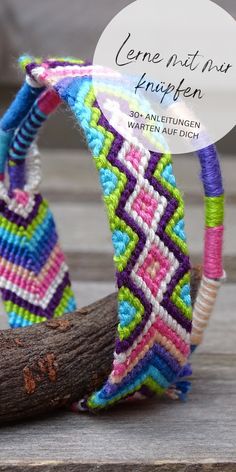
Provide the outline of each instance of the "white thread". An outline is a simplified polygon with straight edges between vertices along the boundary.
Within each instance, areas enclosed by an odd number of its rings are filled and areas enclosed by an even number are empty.
[[[202,341],[203,335],[204,330],[207,326],[213,310],[219,289],[221,285],[221,281],[219,280],[210,279],[203,275],[200,285],[193,311],[192,332],[191,336],[191,340],[192,344],[198,344]],[[211,294],[209,297],[209,293]]]

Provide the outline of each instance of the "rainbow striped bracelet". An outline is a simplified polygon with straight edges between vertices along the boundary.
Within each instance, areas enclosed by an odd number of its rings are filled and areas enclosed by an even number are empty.
[[[40,60],[25,56],[20,59],[20,66],[26,70],[26,80],[12,104],[0,121],[0,289],[11,328],[23,327],[62,315],[75,309],[76,305],[64,256],[59,244],[55,223],[47,202],[40,194],[38,188],[41,180],[40,159],[35,142],[36,135],[47,117],[63,102],[67,104],[83,132],[98,172],[112,236],[118,293],[118,324],[113,363],[110,376],[100,389],[74,405],[74,409],[96,410],[105,408],[128,397],[140,398],[165,394],[173,398],[185,398],[190,383],[185,379],[192,374],[188,356],[202,340],[204,330],[209,320],[224,273],[222,263],[222,255],[224,208],[224,195],[220,167],[216,150],[213,145],[198,152],[205,195],[205,237],[202,279],[195,303],[192,309],[190,289],[190,263],[184,227],[184,205],[182,196],[176,185],[170,154],[151,152],[135,139],[125,139],[112,127],[99,108],[92,83],[93,65],[71,58]],[[5,184],[5,172],[7,168],[9,184]],[[104,87],[107,78],[104,70]]]

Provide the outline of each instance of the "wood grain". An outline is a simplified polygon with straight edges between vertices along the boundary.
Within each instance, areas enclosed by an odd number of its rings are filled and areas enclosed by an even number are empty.
[[[100,387],[111,371],[117,324],[117,294],[115,293],[77,311],[49,321],[25,328],[0,331],[0,423],[8,421],[15,421],[44,413],[72,403]],[[201,276],[201,268],[196,268],[191,270],[191,288],[192,300],[195,300]]]
[[[192,390],[186,403],[173,402],[168,400],[122,405],[98,415],[76,414],[65,412],[42,416],[37,419],[9,425],[0,428],[0,471],[19,472],[96,472],[170,472],[236,472],[236,363],[235,332],[232,317],[223,317],[218,316],[211,322],[214,328],[212,336],[219,330],[219,343],[213,343],[208,347],[209,341],[205,343],[199,353],[192,356],[193,370]],[[219,307],[225,313],[223,308],[232,304],[232,297],[229,293],[228,304],[223,297]],[[230,290],[233,296],[233,285]]]
[[[85,463],[59,462],[55,461],[53,464],[42,461],[42,464],[32,464],[22,463],[22,465],[7,465],[5,466],[0,464],[0,471],[3,472],[235,472],[235,465],[229,462],[211,463],[183,463],[179,462],[178,464],[172,463],[155,462],[154,464],[139,464],[134,462],[129,464],[125,463],[109,463],[111,464],[103,463],[99,464],[95,462],[93,464],[89,463]]]
[[[227,285],[221,289],[218,303],[203,344],[192,358],[193,366],[193,385],[187,403],[172,402],[166,400],[136,404],[121,405],[109,411],[95,416],[84,414],[77,415],[63,411],[41,415],[37,418],[0,427],[0,472],[11,472],[168,472],[236,472],[236,356],[235,287],[231,283],[236,281],[235,236],[235,219],[228,218],[229,245],[226,240],[225,268],[228,274]],[[60,229],[65,246],[78,300],[81,306],[81,285],[75,281],[82,281],[82,303],[88,303],[98,295],[99,289],[92,294],[94,287],[113,281],[114,270],[112,261],[109,232],[105,233],[102,220],[97,216],[95,222],[96,231],[91,230],[87,217],[75,218],[72,210],[71,217]],[[67,207],[79,206],[88,208],[98,202],[102,205],[97,176],[88,153],[83,151],[73,153],[66,151],[46,151],[43,166],[44,175],[43,184],[45,193],[62,216],[62,224]],[[200,192],[197,162],[187,156],[183,157],[177,156],[174,161],[178,181],[184,192],[189,213],[190,241],[193,233]],[[228,204],[235,205],[235,157],[222,159],[223,170]],[[201,252],[201,237],[196,234],[199,244],[194,246],[192,263],[199,263]],[[70,373],[70,378],[82,368],[78,360]],[[8,351],[7,363],[12,364],[12,358]],[[15,393],[14,388],[8,393],[13,397]],[[84,224],[85,229],[81,237],[81,228]],[[97,244],[97,233],[102,235]],[[87,242],[89,232],[93,237]],[[29,364],[32,359],[28,353]],[[18,372],[16,363],[14,373]]]
[[[114,280],[115,272],[112,253],[103,252],[73,251],[67,251],[66,254],[67,261],[70,269],[70,273],[73,281],[86,281],[109,282]],[[227,274],[226,283],[236,283],[236,255],[228,256],[224,256],[224,268]],[[202,260],[202,253],[191,255],[191,261],[193,266],[197,266]],[[102,266],[103,270],[100,270]]]
[[[100,471],[119,472],[124,469],[128,472],[185,471],[203,471],[236,472],[236,450],[235,446],[236,426],[236,355],[213,355],[195,354],[193,361],[194,372],[192,393],[186,403],[164,400],[120,405],[98,415],[76,414],[63,412],[18,424],[6,426],[0,432],[0,470],[49,471],[78,471],[91,472]],[[13,461],[12,469],[8,468]]]
[[[0,332],[0,423],[31,417],[67,405],[100,387],[111,371],[117,324],[117,294],[115,293],[88,306],[60,318],[29,327],[12,330],[4,330]],[[199,284],[201,270],[196,268],[191,271],[191,284],[192,300],[195,300]]]
[[[56,319],[26,328],[20,328],[13,330],[4,330],[0,332],[0,423],[12,421],[37,415],[72,403],[100,386],[111,371],[117,321],[116,313],[117,309],[116,294],[113,294],[85,308]]]

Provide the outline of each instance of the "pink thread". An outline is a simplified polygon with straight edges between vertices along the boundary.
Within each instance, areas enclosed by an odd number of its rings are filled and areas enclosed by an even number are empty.
[[[138,215],[142,217],[143,221],[144,221],[150,226],[152,222],[154,215],[158,205],[155,199],[151,196],[142,188],[139,193],[135,199],[133,203],[132,208],[134,210],[138,213]]]
[[[52,251],[50,265],[49,264],[44,268],[42,269],[42,273],[45,269],[48,271],[46,276],[43,277],[40,281],[40,287],[35,283],[32,275],[28,271],[22,272],[22,275],[20,275],[16,272],[14,267],[8,268],[8,266],[4,264],[4,261],[0,262],[0,276],[4,278],[7,281],[9,281],[15,285],[32,294],[36,294],[37,293],[43,298],[45,295],[64,261],[64,256],[58,246]]]
[[[47,65],[47,70],[45,70],[45,64],[43,64],[44,69],[42,72],[38,70],[39,74],[34,77],[37,82],[46,82],[50,83],[50,79],[54,79],[56,78],[60,79],[60,77],[71,77],[75,76],[75,77],[79,76],[81,77],[90,75],[97,76],[104,76],[106,77],[109,73],[109,77],[114,77],[120,80],[121,76],[119,73],[115,72],[110,69],[103,67],[97,67],[91,66],[90,68],[87,66],[76,66],[78,65],[70,66],[59,66],[55,69],[50,69],[50,65]],[[32,72],[37,72],[37,67],[36,70]]]
[[[142,156],[141,152],[133,147],[132,146],[127,154],[126,153],[125,159],[129,162],[131,163],[134,168],[134,169],[138,171],[139,166]]]
[[[37,288],[35,284],[34,285],[33,277],[30,279],[26,279],[22,276],[17,274],[17,272],[13,272],[12,269],[7,269],[4,265],[0,264],[0,276],[2,277],[7,281],[9,281],[15,285],[16,285],[24,290],[25,290],[32,294],[36,294],[37,292]]]
[[[222,224],[221,226],[210,228],[212,227],[206,227],[205,232],[205,237],[204,258],[204,275],[209,278],[215,279],[222,278],[223,274],[222,255],[224,227]]]
[[[189,355],[189,345],[185,341],[166,325],[166,323],[160,319],[156,319],[158,320],[151,326],[146,334],[138,345],[131,353],[124,363],[114,363],[113,368],[112,377],[118,377],[124,373],[131,363],[135,361],[136,357],[144,353],[147,347],[147,351],[153,343],[156,337],[156,333],[158,332],[167,340],[171,341],[172,343],[181,354],[185,355]]]
[[[155,326],[163,336],[165,336],[172,341],[172,342],[179,351],[184,355],[188,356],[189,354],[189,345],[175,332],[162,320],[159,318],[156,323]]]
[[[61,255],[58,255],[56,260],[54,260],[52,265],[48,271],[47,275],[46,275],[42,281],[42,286],[40,283],[39,292],[40,296],[43,298],[47,292],[51,287],[53,284],[55,278],[58,274],[61,269],[61,267],[64,262],[64,257],[61,253]]]
[[[29,200],[29,193],[19,189],[15,189],[13,192],[14,197],[17,202],[18,203],[23,205],[27,205],[27,204]]]
[[[46,90],[40,97],[38,101],[38,106],[41,111],[47,115],[48,115],[54,111],[61,102],[61,100],[58,95],[54,90]]]
[[[168,260],[161,253],[155,245],[152,245],[151,249],[150,249],[148,254],[141,267],[138,269],[137,274],[139,276],[143,279],[153,295],[156,296],[160,285],[162,281],[165,277],[167,273],[170,268],[170,264]]]

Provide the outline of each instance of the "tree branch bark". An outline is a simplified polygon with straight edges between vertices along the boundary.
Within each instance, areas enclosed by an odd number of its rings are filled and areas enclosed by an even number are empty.
[[[96,389],[102,384],[111,371],[117,323],[117,309],[116,292],[105,298],[75,312],[31,327],[12,330],[4,330],[0,332],[0,423],[19,420],[41,414],[68,405]],[[200,277],[200,269],[196,268],[192,270],[191,286],[193,300],[195,299]]]

